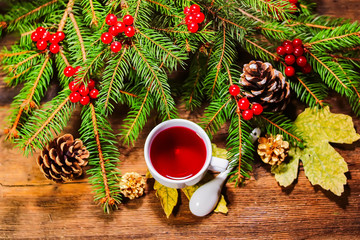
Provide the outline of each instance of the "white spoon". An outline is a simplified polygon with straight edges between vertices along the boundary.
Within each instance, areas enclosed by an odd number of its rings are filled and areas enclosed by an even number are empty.
[[[228,169],[222,172],[215,178],[207,183],[203,185],[195,191],[191,198],[189,202],[189,207],[191,212],[195,215],[201,217],[206,215],[210,213],[215,208],[217,203],[218,203],[222,187],[229,174],[234,167],[230,163]],[[250,140],[253,144],[259,137],[262,131],[258,128],[255,128],[251,133],[251,138]]]

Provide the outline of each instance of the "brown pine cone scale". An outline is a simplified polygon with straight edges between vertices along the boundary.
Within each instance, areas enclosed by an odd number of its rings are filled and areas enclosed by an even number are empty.
[[[37,163],[46,178],[60,183],[70,181],[82,175],[83,171],[82,167],[86,166],[88,162],[87,159],[90,155],[88,151],[80,139],[74,139],[71,134],[66,134],[62,136],[57,138],[56,138],[47,145],[42,151],[40,155],[37,160]]]
[[[247,99],[252,103],[258,103],[262,105],[265,111],[270,111],[275,112],[284,110],[289,101],[290,91],[290,87],[289,83],[285,81],[285,78],[282,73],[272,67],[271,63],[264,63],[260,61],[252,61],[248,64],[245,64],[243,70],[243,74],[241,75],[240,84],[242,87],[242,92]]]

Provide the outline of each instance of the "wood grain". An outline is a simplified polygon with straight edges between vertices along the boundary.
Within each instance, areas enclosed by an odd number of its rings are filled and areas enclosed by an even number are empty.
[[[360,239],[360,142],[349,145],[334,145],[349,165],[348,182],[343,195],[339,197],[310,184],[301,167],[297,183],[286,189],[280,188],[271,174],[269,167],[259,162],[255,164],[252,178],[242,188],[234,188],[231,184],[227,184],[225,191],[229,209],[228,215],[214,214],[201,218],[193,216],[188,209],[188,202],[185,196],[181,193],[180,205],[169,219],[166,218],[154,193],[150,180],[144,197],[121,204],[119,210],[109,215],[104,214],[98,205],[94,204],[90,187],[85,178],[68,184],[55,184],[45,180],[35,164],[35,156],[23,157],[21,151],[4,141],[4,134],[0,132],[0,238],[6,239],[43,238],[65,238],[108,239],[121,238],[178,239],[182,238],[203,239]],[[122,162],[120,168],[123,172],[136,171],[144,175],[146,171],[142,148],[147,134],[156,123],[151,117],[135,147],[131,148],[119,146]],[[359,19],[359,0],[346,1],[319,0],[319,13]],[[6,118],[9,114],[9,102],[17,90],[9,91],[0,80],[0,95],[7,98],[0,98],[0,130],[6,127]],[[336,95],[329,98],[333,112],[349,114],[353,117],[356,129],[360,131],[360,120],[353,115],[345,99]],[[79,110],[77,110],[65,132],[75,133],[79,125]],[[222,129],[213,141],[223,148],[226,138],[226,129]],[[117,109],[117,114],[110,119],[116,130],[122,115],[127,109]],[[190,114],[179,105],[181,117],[198,121],[199,113]],[[1,42],[2,46],[10,43]]]

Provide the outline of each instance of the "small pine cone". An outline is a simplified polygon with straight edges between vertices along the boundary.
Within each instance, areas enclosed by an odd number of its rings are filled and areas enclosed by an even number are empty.
[[[65,182],[70,181],[82,175],[83,171],[82,167],[86,166],[88,162],[87,158],[90,156],[89,152],[83,144],[83,142],[79,139],[74,139],[71,134],[66,134],[62,136],[57,138],[56,138],[48,144],[48,146],[43,149],[40,155],[37,160],[38,165],[45,176],[47,178],[56,182],[61,183]]]
[[[137,198],[143,195],[146,183],[145,178],[140,175],[139,173],[134,172],[130,172],[123,175],[120,181],[120,189],[122,194],[126,197],[132,200],[132,199]]]
[[[283,136],[279,134],[274,138],[272,135],[267,135],[264,137],[259,138],[258,143],[259,141],[258,149],[257,151],[261,158],[263,162],[272,165],[279,165],[284,161],[288,154],[289,148],[289,142],[283,140]]]
[[[242,87],[242,92],[248,99],[252,103],[258,103],[262,105],[265,111],[270,111],[275,112],[284,110],[290,99],[290,87],[289,83],[285,81],[285,78],[281,72],[273,68],[270,63],[264,63],[260,61],[251,61],[250,63],[244,65],[243,72],[241,76],[240,83]]]

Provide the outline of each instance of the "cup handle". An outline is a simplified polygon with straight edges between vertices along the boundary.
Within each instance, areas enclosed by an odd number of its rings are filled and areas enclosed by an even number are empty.
[[[220,158],[212,156],[212,158],[209,166],[209,170],[215,171],[218,172],[222,172],[226,170],[229,163],[229,161],[225,159]]]

